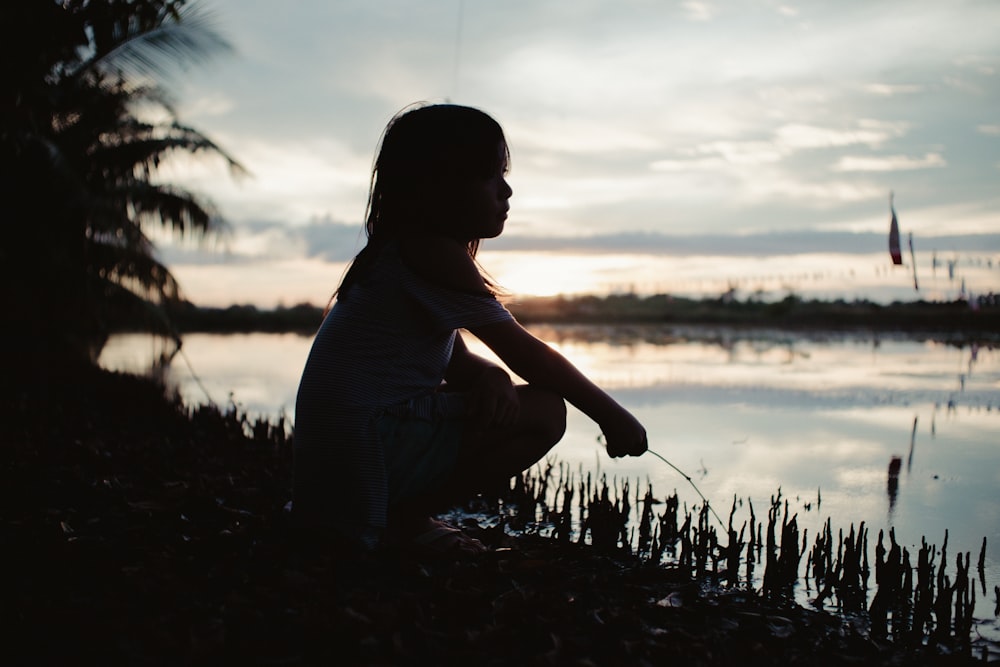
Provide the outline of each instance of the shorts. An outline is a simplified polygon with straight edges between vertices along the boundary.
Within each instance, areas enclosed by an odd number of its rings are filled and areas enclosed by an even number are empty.
[[[376,426],[384,454],[390,507],[425,495],[440,488],[448,479],[456,467],[466,427],[464,395],[435,393],[422,396],[403,404],[386,409],[376,419]]]

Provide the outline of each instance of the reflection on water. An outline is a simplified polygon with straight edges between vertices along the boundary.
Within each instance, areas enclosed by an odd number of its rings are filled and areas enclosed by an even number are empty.
[[[996,490],[1000,485],[1000,349],[993,345],[956,345],[899,336],[805,335],[788,333],[646,327],[534,327],[535,333],[548,341],[636,413],[649,429],[651,448],[688,473],[721,514],[733,504],[765,508],[779,489],[811,543],[826,518],[845,530],[864,521],[873,544],[880,529],[894,528],[897,541],[915,554],[923,538],[939,546],[948,530],[949,553],[970,551],[975,563],[984,536],[987,540],[985,589],[977,592],[978,618],[993,618],[993,586],[1000,583],[1000,510]],[[298,380],[311,340],[294,334],[186,335],[183,356],[176,357],[166,374],[189,403],[234,403],[252,414],[292,414]],[[689,508],[701,501],[676,471],[651,456],[613,461],[602,452],[594,424],[571,409],[567,435],[553,452],[573,470],[606,473],[609,479],[639,480],[632,488],[645,488],[647,480],[661,497],[675,491]],[[155,344],[142,336],[116,336],[109,343],[101,362],[111,368],[142,371],[156,353]],[[490,353],[470,339],[470,346],[482,354]]]

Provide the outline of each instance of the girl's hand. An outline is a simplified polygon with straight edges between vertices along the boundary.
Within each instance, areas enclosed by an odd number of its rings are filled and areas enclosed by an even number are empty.
[[[618,416],[602,423],[603,439],[606,444],[607,451],[610,457],[615,458],[626,456],[639,456],[646,452],[648,448],[647,434],[642,424],[629,413],[623,410]]]
[[[477,426],[484,428],[507,428],[515,425],[520,413],[520,406],[518,394],[508,374],[501,367],[490,367],[482,372],[470,394],[469,417]]]

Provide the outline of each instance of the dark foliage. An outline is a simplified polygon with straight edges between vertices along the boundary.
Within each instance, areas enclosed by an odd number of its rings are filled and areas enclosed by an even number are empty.
[[[111,316],[128,313],[147,330],[171,333],[162,306],[180,299],[179,288],[169,270],[156,259],[148,228],[159,225],[180,234],[211,233],[222,223],[211,205],[188,192],[155,179],[160,164],[174,152],[220,155],[237,173],[242,168],[207,138],[178,122],[166,94],[155,78],[226,46],[196,12],[187,11],[184,0],[7,0],[0,4],[0,207],[0,295],[5,317],[17,327],[5,327],[6,350],[17,350],[2,366],[8,373],[33,374],[39,366],[66,376],[94,359],[110,329]]]

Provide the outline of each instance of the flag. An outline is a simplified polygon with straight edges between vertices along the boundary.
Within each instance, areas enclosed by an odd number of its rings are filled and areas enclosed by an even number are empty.
[[[889,248],[893,265],[901,265],[902,261],[899,232],[897,216],[893,204],[893,196],[890,192],[890,204],[891,218],[889,238]]]

